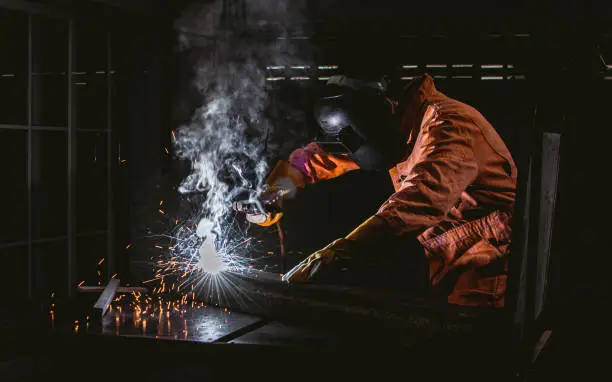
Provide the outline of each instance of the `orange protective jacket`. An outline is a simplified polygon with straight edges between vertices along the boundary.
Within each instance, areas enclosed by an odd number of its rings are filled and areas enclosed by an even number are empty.
[[[407,153],[403,160],[389,170],[396,192],[379,208],[377,215],[386,220],[397,236],[415,235],[424,248],[429,264],[431,286],[451,303],[461,305],[502,307],[504,302],[511,219],[515,200],[517,169],[508,149],[491,124],[474,108],[448,97],[435,89],[433,79],[427,74],[420,79],[413,97],[404,105],[401,127],[407,138]],[[325,152],[314,142],[296,150],[289,156],[289,163],[303,174],[305,184],[311,184],[336,177],[359,168],[347,155],[332,155]]]

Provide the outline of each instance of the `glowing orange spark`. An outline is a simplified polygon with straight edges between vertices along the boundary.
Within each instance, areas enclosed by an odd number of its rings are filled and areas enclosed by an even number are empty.
[[[175,225],[178,225],[178,219],[175,220]]]
[[[173,139],[176,140],[176,136],[175,135],[174,130],[171,131]]]
[[[113,279],[119,274],[116,273],[112,275],[111,278]]]
[[[168,150],[165,146],[164,149],[167,155],[169,152]]]
[[[132,244],[127,244],[125,247],[125,249],[129,249],[130,248]]]
[[[128,160],[125,159],[121,160],[121,163],[126,163],[127,161]]]
[[[85,282],[85,280],[81,281],[78,285],[79,287],[83,285]]]
[[[161,249],[164,248],[158,245],[155,245],[155,248]]]
[[[101,274],[101,273],[98,269],[97,271],[97,274],[100,278]]]
[[[50,296],[52,299],[54,297],[55,293],[56,292],[52,292]]]
[[[158,211],[159,211],[162,215],[166,213],[162,210],[160,208]]]
[[[103,257],[98,263],[98,265],[101,265],[105,260]]]

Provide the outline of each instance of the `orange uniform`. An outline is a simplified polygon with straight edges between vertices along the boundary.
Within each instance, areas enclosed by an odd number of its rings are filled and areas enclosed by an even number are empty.
[[[448,97],[435,89],[433,79],[424,74],[414,95],[403,108],[402,129],[406,137],[406,157],[389,170],[396,191],[378,210],[377,215],[385,220],[397,236],[415,235],[423,246],[429,265],[431,285],[436,289],[445,291],[451,304],[501,307],[504,303],[508,252],[510,240],[510,226],[515,199],[517,170],[509,150],[490,123],[474,108]],[[327,154],[317,143],[295,150],[289,157],[289,165],[301,173],[305,184],[311,184],[336,177],[360,167],[345,154],[337,155]]]

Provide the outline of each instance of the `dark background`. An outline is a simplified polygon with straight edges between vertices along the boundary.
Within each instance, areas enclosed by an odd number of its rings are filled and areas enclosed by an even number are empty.
[[[44,297],[53,292],[67,297],[83,279],[88,285],[103,284],[114,274],[135,283],[147,276],[149,257],[156,254],[148,235],[163,232],[173,224],[171,217],[158,214],[159,201],[164,199],[166,211],[180,211],[182,202],[174,189],[184,174],[184,166],[164,150],[170,146],[170,131],[190,116],[190,106],[182,108],[190,76],[184,53],[179,52],[173,23],[187,2],[183,1],[0,1],[0,128],[2,183],[1,200],[0,255],[4,271],[0,283],[7,301]],[[612,45],[609,19],[612,9],[610,2],[498,2],[486,1],[430,3],[377,1],[308,1],[308,27],[300,31],[310,38],[294,42],[314,45],[312,60],[316,65],[334,65],[344,44],[366,39],[393,47],[395,64],[418,66],[403,71],[406,78],[426,71],[433,75],[440,90],[477,108],[498,128],[519,164],[535,130],[562,133],[560,178],[550,265],[555,270],[549,302],[555,321],[577,330],[575,339],[585,340],[601,327],[602,316],[594,313],[608,289],[603,263],[606,253],[605,224],[596,223],[607,207],[606,174],[596,165],[606,162],[605,135],[610,125],[607,111],[612,100]],[[288,250],[309,252],[346,233],[371,212],[390,190],[384,174],[355,173],[309,190],[288,208],[296,218],[285,219]],[[282,108],[299,110],[306,117],[290,128],[302,135],[291,137],[297,145],[307,142],[313,126],[308,121],[309,98],[322,83],[319,72],[311,69],[310,80],[270,82],[272,98],[283,100],[274,117],[283,120]],[[257,232],[271,246],[276,245],[274,230]],[[268,75],[290,77],[296,74],[289,70]],[[453,68],[452,64],[474,64],[470,69]],[[503,68],[485,69],[482,65],[503,64]]]

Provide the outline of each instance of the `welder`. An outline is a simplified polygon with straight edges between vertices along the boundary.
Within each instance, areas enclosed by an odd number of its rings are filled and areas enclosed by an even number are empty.
[[[508,148],[494,128],[478,110],[438,91],[431,76],[426,74],[395,90],[397,82],[385,75],[346,70],[329,78],[323,92],[316,102],[314,114],[322,132],[317,140],[293,152],[286,161],[280,161],[268,176],[268,192],[275,207],[262,212],[247,213],[247,220],[265,226],[275,224],[282,216],[280,193],[291,193],[313,184],[340,176],[354,170],[387,170],[396,190],[380,207],[377,212],[348,234],[310,255],[283,276],[285,283],[326,282],[353,261],[377,257],[384,262],[386,244],[397,238],[412,238],[418,251],[411,250],[405,256],[426,256],[430,292],[451,303],[461,305],[502,307],[504,303],[512,217],[516,190],[517,169]]]

